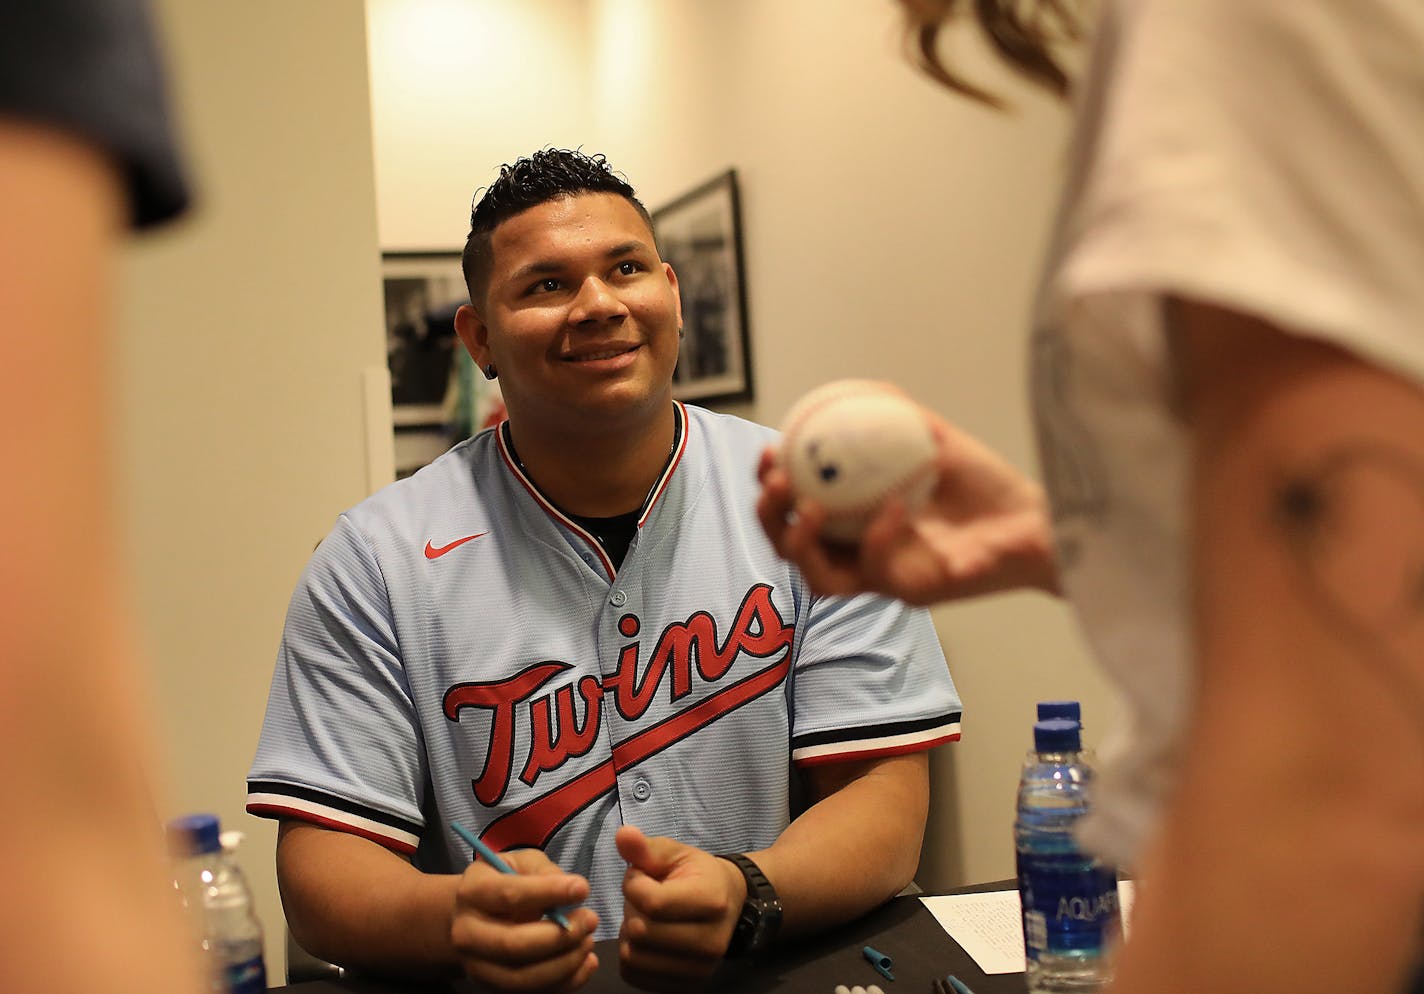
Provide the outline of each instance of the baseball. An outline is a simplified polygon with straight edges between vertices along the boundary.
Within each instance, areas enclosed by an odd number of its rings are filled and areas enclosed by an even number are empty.
[[[869,380],[839,380],[814,389],[794,405],[783,422],[780,461],[788,473],[797,498],[812,498],[828,512],[822,535],[833,541],[853,544],[885,498],[896,493],[911,511],[926,502],[935,485],[936,444],[929,425],[914,402],[892,385]]]

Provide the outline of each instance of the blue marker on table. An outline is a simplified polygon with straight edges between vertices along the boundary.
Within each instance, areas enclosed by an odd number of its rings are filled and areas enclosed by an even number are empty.
[[[458,823],[451,821],[451,826],[456,833],[473,848],[476,853],[496,870],[503,874],[514,874],[518,873],[493,850],[472,833]],[[544,913],[544,917],[554,921],[566,930],[570,929],[570,924],[566,916],[557,908],[551,908]]]

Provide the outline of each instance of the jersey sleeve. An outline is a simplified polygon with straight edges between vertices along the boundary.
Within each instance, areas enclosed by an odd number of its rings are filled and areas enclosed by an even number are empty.
[[[378,562],[356,528],[344,515],[311,559],[290,602],[256,757],[249,773],[247,811],[258,816],[299,819],[366,837],[407,855],[415,852],[423,823],[421,806],[428,776],[415,713],[396,638],[385,584]]]
[[[855,597],[818,597],[811,600],[793,670],[792,761],[800,766],[874,758],[921,751],[960,738],[961,704],[928,612],[894,601],[863,594]]]
[[[131,225],[141,229],[180,214],[190,196],[173,137],[155,37],[144,0],[46,0],[42,3],[0,3],[0,114],[51,125],[86,139],[108,154],[118,166],[128,195]]]

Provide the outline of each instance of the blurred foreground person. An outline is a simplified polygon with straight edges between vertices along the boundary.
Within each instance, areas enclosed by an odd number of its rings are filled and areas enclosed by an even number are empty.
[[[1106,0],[1093,6],[1091,60],[1076,93],[1078,124],[1068,184],[1038,304],[1031,362],[1044,487],[927,410],[941,439],[941,479],[931,509],[913,519],[888,507],[854,553],[818,542],[821,508],[794,504],[784,472],[764,454],[759,512],[772,539],[821,593],[882,592],[922,604],[1023,587],[1063,593],[1073,602],[1095,653],[1126,697],[1129,720],[1105,746],[1100,795],[1084,841],[1141,878],[1130,939],[1119,952],[1115,990],[1144,993],[1226,990],[1284,994],[1309,988],[1392,994],[1407,990],[1424,953],[1424,274],[1424,4],[1412,0]],[[997,50],[1036,83],[1067,92],[1054,50],[1079,34],[1087,15],[1069,0],[980,0],[972,13]],[[950,0],[904,0],[921,66],[949,88],[997,101],[937,58],[937,34],[971,5]]]
[[[153,745],[122,583],[111,480],[107,363],[114,308],[112,282],[116,250],[127,229],[152,226],[179,213],[187,196],[168,130],[152,35],[140,2],[51,0],[0,6],[0,424],[0,459],[8,484],[0,490],[0,629],[5,687],[0,713],[0,780],[8,799],[0,830],[5,898],[0,916],[0,990],[17,992],[180,991],[200,989],[163,858],[161,825],[150,785]]]

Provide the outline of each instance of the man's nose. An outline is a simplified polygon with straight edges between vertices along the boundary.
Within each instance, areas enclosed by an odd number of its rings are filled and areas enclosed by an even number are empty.
[[[583,281],[575,298],[570,313],[570,321],[577,323],[606,320],[627,315],[628,311],[621,299],[605,281],[595,276],[591,276]]]

